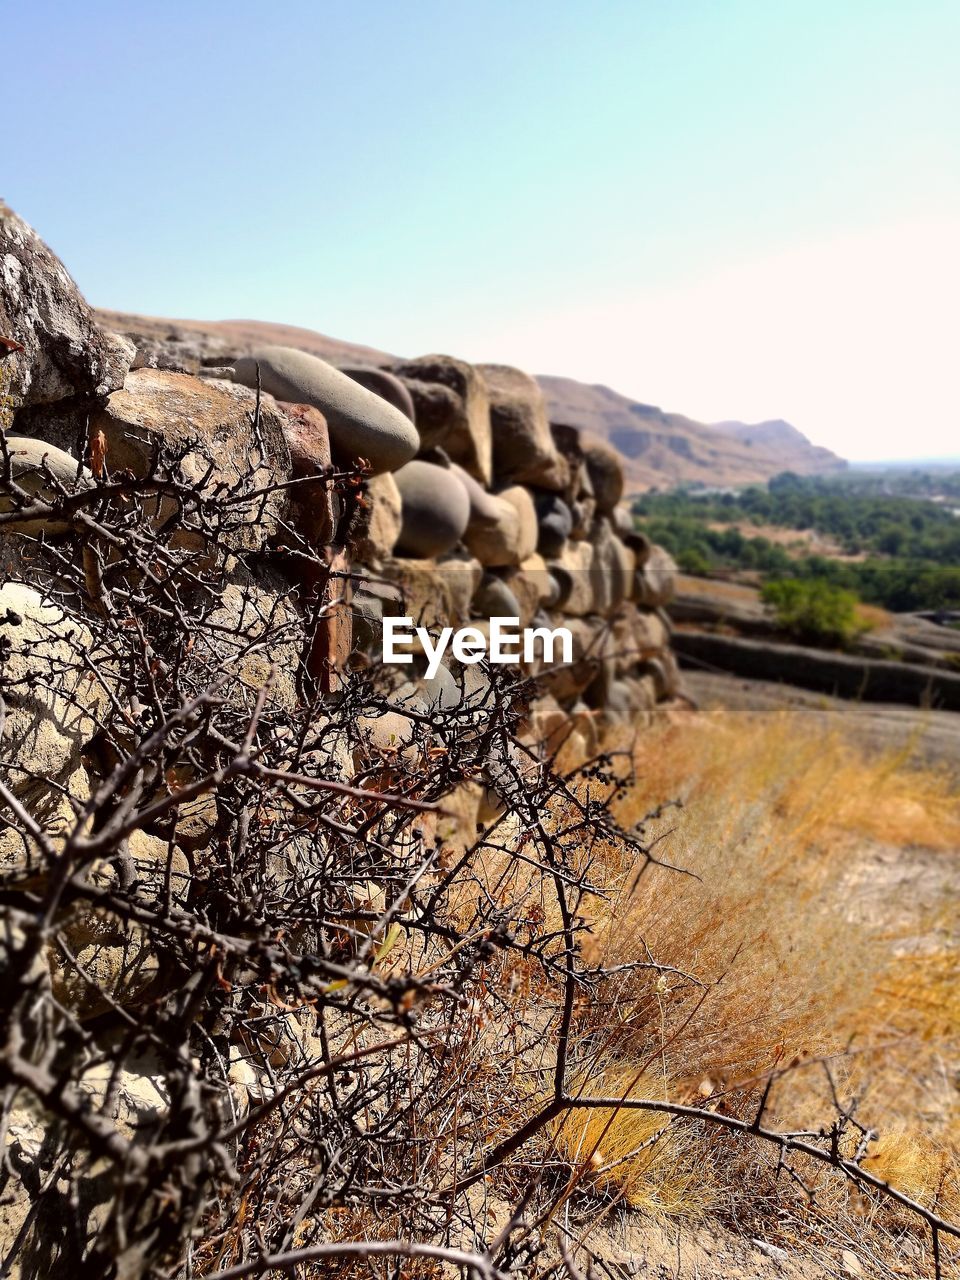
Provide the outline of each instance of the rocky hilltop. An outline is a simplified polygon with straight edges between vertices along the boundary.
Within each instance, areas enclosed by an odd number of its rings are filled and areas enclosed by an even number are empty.
[[[569,378],[541,375],[537,379],[545,395],[549,416],[553,421],[568,424],[609,442],[623,457],[627,493],[679,484],[736,485],[763,481],[787,469],[803,474],[824,474],[845,468],[846,462],[828,450],[811,444],[799,430],[780,420],[751,425],[732,421],[710,425],[633,401],[602,385],[589,385]],[[399,358],[381,350],[343,341],[308,329],[251,320],[205,321],[166,319],[102,310],[95,313],[106,329],[133,335],[143,352],[152,352],[162,365],[172,361],[195,372],[231,352],[248,351],[262,344],[289,345],[340,365],[361,363],[389,369]]]
[[[752,425],[730,422],[708,425],[654,406],[635,402],[602,385],[589,385],[567,378],[540,375],[552,418],[570,423],[606,440],[624,455],[627,486],[632,491],[694,483],[721,486],[762,482],[787,469],[803,475],[825,474],[844,469],[846,462],[828,450],[814,445],[798,430],[783,420]]]

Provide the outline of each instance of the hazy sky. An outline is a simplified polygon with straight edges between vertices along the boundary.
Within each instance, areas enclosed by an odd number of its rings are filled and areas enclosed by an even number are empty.
[[[606,383],[631,396],[704,419],[786,417],[818,441],[856,458],[960,454],[960,3],[956,0],[658,0],[448,1],[322,0],[67,3],[0,3],[2,42],[0,192],[57,249],[93,303],[150,314],[209,318],[250,317],[298,324],[407,355],[438,350]]]

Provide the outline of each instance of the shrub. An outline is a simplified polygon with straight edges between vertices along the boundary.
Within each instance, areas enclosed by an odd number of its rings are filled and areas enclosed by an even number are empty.
[[[766,583],[762,589],[762,600],[773,607],[778,625],[790,635],[803,642],[847,645],[868,628],[868,624],[858,611],[858,599],[853,593],[821,580],[782,579]]]

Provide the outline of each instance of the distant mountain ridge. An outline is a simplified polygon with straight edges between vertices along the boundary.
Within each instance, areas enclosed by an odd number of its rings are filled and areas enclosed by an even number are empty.
[[[755,424],[726,422],[709,425],[629,399],[606,386],[585,384],[566,377],[539,376],[552,420],[576,426],[610,442],[624,457],[628,491],[697,483],[719,487],[761,482],[786,469],[803,474],[822,474],[842,469],[848,464],[828,450],[812,445],[801,432],[781,419]],[[150,343],[173,343],[197,363],[210,363],[261,344],[288,345],[313,353],[335,364],[363,363],[387,367],[399,358],[375,348],[341,340],[299,327],[251,320],[201,321],[158,318],[101,310],[96,315],[107,328],[139,338],[149,356]]]
[[[537,378],[547,397],[551,419],[575,425],[608,441],[625,456],[628,488],[635,490],[698,483],[710,486],[731,486],[764,481],[786,469],[803,475],[826,474],[845,469],[847,462],[829,450],[812,444],[797,428],[781,419],[752,424],[735,421],[707,424],[630,399],[606,386],[585,384],[569,378],[542,375]]]

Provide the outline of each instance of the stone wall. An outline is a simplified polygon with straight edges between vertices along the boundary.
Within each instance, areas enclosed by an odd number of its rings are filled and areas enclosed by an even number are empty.
[[[16,473],[40,490],[51,467],[66,476],[89,464],[92,441],[107,472],[146,473],[156,443],[201,442],[186,462],[199,475],[208,467],[210,488],[234,483],[256,448],[250,492],[281,485],[233,536],[241,547],[264,552],[262,591],[295,596],[301,570],[285,546],[289,530],[318,550],[334,572],[326,589],[331,617],[322,664],[331,694],[356,666],[379,661],[383,616],[406,613],[425,625],[474,625],[483,631],[492,616],[518,617],[522,626],[569,627],[574,641],[574,663],[530,664],[523,674],[540,676],[539,695],[531,709],[531,732],[574,718],[578,724],[646,723],[659,703],[678,694],[678,679],[664,606],[673,592],[675,565],[634,529],[623,496],[623,469],[616,451],[549,417],[536,380],[519,370],[432,354],[384,368],[356,365],[336,369],[312,354],[281,346],[232,350],[219,338],[173,331],[168,340],[138,333],[112,334],[101,329],[61,263],[12,211],[0,205],[0,335],[0,407]],[[64,533],[21,521],[0,530],[6,577],[18,577],[11,536]]]
[[[680,692],[664,606],[673,594],[675,567],[667,554],[634,530],[623,496],[623,469],[617,452],[568,425],[549,421],[543,395],[533,377],[507,366],[473,365],[450,356],[430,355],[384,367],[346,365],[337,370],[315,356],[288,348],[262,346],[232,351],[220,338],[173,331],[168,343],[133,329],[125,336],[139,346],[131,381],[178,376],[199,395],[229,383],[260,390],[282,417],[295,477],[367,464],[361,501],[345,515],[342,495],[329,491],[295,503],[298,526],[352,571],[352,639],[341,631],[335,646],[339,662],[378,661],[383,615],[407,613],[423,624],[485,627],[492,616],[518,616],[522,626],[569,626],[574,636],[575,662],[558,670],[530,669],[525,673],[543,677],[539,713],[589,715],[595,724],[646,723],[658,704]]]
[[[0,1015],[33,1018],[22,1080],[5,1060],[5,1083],[20,1086],[4,1131],[11,1183],[0,1210],[0,1241],[30,1241],[22,1275],[43,1275],[94,1250],[109,1197],[85,1172],[54,1183],[35,1217],[39,1151],[56,1143],[53,1114],[35,1101],[56,1097],[65,1123],[91,1109],[135,1146],[143,1127],[168,1114],[170,1068],[116,1050],[117,1071],[49,1081],[36,1065],[62,1029],[84,1027],[90,1048],[109,1019],[189,984],[182,954],[154,946],[146,920],[199,897],[204,914],[217,889],[224,830],[235,821],[206,781],[184,799],[205,763],[176,744],[162,771],[123,778],[148,820],[76,862],[84,906],[63,902],[39,935],[32,893],[50,893],[59,852],[81,849],[87,812],[115,822],[119,794],[103,787],[137,733],[151,681],[189,657],[187,690],[202,700],[214,683],[239,741],[254,715],[281,744],[297,714],[324,722],[311,745],[310,769],[345,790],[360,776],[375,787],[377,752],[395,767],[419,722],[454,709],[473,733],[466,687],[490,678],[452,665],[427,681],[422,663],[380,670],[383,618],[407,614],[423,625],[488,627],[492,617],[517,617],[522,626],[569,627],[574,643],[573,662],[532,660],[512,704],[523,744],[558,745],[572,735],[587,756],[609,724],[643,725],[679,687],[663,606],[673,592],[674,564],[630,526],[619,456],[549,418],[537,384],[519,370],[432,355],[386,367],[337,368],[305,352],[277,347],[232,351],[218,341],[104,332],[59,260],[13,212],[0,203],[0,710],[2,717],[0,872],[13,904],[0,913]],[[482,748],[463,776],[467,830],[502,812],[518,761]],[[243,1044],[230,1042],[226,1071],[234,1106],[271,1076]],[[154,636],[168,628],[169,651],[138,650],[137,585],[151,575]],[[292,865],[330,851],[320,838],[301,856],[296,821],[291,838],[261,872],[266,883],[285,882]],[[372,668],[388,691],[375,716],[337,714]],[[361,867],[343,894],[374,920],[384,893]],[[181,605],[197,625],[187,646],[175,643]],[[124,647],[140,661],[137,682],[121,667]],[[177,558],[177,594],[164,595],[164,575]],[[429,769],[422,735],[409,765]],[[166,479],[157,466],[162,455],[176,459]],[[138,492],[125,516],[126,485]],[[75,1241],[56,1235],[68,1219]]]

